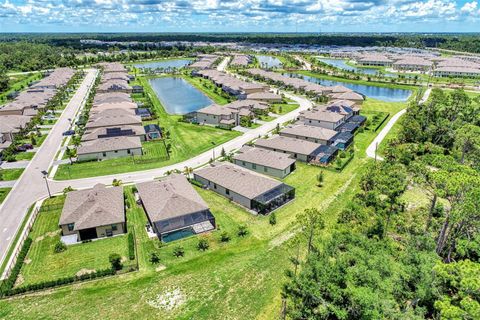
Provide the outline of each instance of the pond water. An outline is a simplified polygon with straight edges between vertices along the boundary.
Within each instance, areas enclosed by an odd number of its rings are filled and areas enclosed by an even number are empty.
[[[184,67],[192,62],[192,60],[186,59],[172,59],[174,60],[170,60],[151,62],[140,63],[133,65],[137,68],[152,69],[162,68],[163,69],[176,68],[178,69]]]
[[[323,62],[329,65],[337,68],[343,70],[349,71],[353,71],[357,73],[361,73],[369,75],[377,75],[379,69],[373,68],[359,68],[354,66],[348,65],[346,60],[336,59],[322,58],[318,58],[318,60]],[[385,76],[390,77],[397,77],[397,75],[393,73],[384,73]]]
[[[285,73],[286,76],[303,78],[304,80],[326,86],[330,86],[341,85],[364,95],[368,97],[388,102],[403,102],[407,101],[412,92],[411,90],[403,89],[382,87],[369,85],[360,84],[331,80],[322,79],[299,74],[293,74]]]
[[[157,96],[168,113],[173,114],[184,114],[195,111],[213,103],[208,97],[185,80],[177,77],[162,77],[158,78],[150,79],[149,82]]]
[[[265,66],[268,68],[276,68],[281,67],[282,63],[281,62],[278,58],[272,56],[262,55],[257,55],[256,57],[258,60],[260,64],[260,66]]]

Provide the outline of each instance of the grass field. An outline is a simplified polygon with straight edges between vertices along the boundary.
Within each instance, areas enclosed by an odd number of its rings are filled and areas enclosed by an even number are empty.
[[[41,211],[37,217],[33,226],[32,231],[29,235],[33,241],[30,249],[26,257],[26,261],[21,270],[17,286],[26,285],[74,275],[78,272],[84,271],[104,269],[110,267],[108,256],[112,253],[118,253],[126,260],[127,254],[127,240],[125,235],[84,243],[69,246],[66,251],[59,253],[54,252],[55,245],[60,239],[60,230],[58,223],[61,213],[61,208],[55,207],[51,210],[45,211]],[[47,207],[56,204],[63,204],[64,200],[64,196],[58,197],[46,200],[43,205]]]
[[[273,104],[272,107],[272,112],[277,114],[282,115],[290,112],[298,108],[300,106],[297,104],[286,103],[284,104]]]
[[[170,137],[167,141],[171,146],[170,159],[159,159],[159,161],[135,162],[130,158],[122,158],[93,162],[75,163],[72,165],[66,164],[60,165],[54,179],[62,180],[120,173],[143,170],[161,167],[173,164],[185,160],[208,150],[215,146],[223,143],[240,135],[239,132],[223,130],[208,126],[200,126],[184,122],[180,122],[181,116],[168,114],[165,110],[149,85],[146,79],[140,77],[140,82],[144,87],[151,100],[158,119],[150,122],[155,123],[160,122],[161,128],[170,132]],[[161,141],[155,142],[142,143],[147,155],[154,153],[159,154],[164,154],[165,147]]]
[[[304,244],[303,239],[296,245],[295,236],[299,229],[296,223],[297,216],[306,208],[315,207],[325,213],[327,227],[320,237],[327,238],[338,214],[357,190],[359,180],[368,161],[364,151],[375,136],[375,132],[366,130],[355,136],[355,157],[341,173],[324,170],[324,187],[317,187],[316,175],[322,169],[300,163],[295,171],[283,180],[296,188],[296,199],[276,211],[277,224],[271,227],[268,217],[254,216],[222,197],[208,190],[197,189],[212,210],[220,229],[205,236],[210,244],[210,249],[204,252],[196,250],[198,237],[188,238],[160,246],[158,240],[148,239],[143,227],[147,221],[142,208],[134,203],[133,195],[127,191],[128,212],[127,217],[129,227],[135,227],[137,237],[140,271],[84,284],[78,284],[41,293],[0,302],[0,317],[15,319],[56,318],[80,319],[85,318],[128,319],[134,314],[137,319],[155,318],[174,319],[274,319],[278,317],[281,305],[280,291],[285,279],[284,270],[291,267],[289,258],[299,250],[303,254]],[[367,99],[362,109],[366,111],[379,111],[394,114],[406,104],[393,104]],[[173,247],[183,245],[186,257],[176,259],[172,254]],[[243,238],[236,236],[238,225],[247,225],[250,234]],[[157,252],[160,257],[160,265],[152,265],[148,260],[150,252]],[[219,234],[226,230],[231,236],[231,242],[220,243]],[[174,295],[176,303],[171,309],[164,302]],[[90,309],[95,304],[95,310]]]
[[[24,170],[24,168],[19,168],[17,169],[3,169],[0,171],[1,175],[0,178],[1,181],[7,181],[16,180],[20,177]]]
[[[16,154],[15,153],[15,158],[17,161],[26,160],[30,160],[34,157],[35,153],[36,152],[21,152]]]

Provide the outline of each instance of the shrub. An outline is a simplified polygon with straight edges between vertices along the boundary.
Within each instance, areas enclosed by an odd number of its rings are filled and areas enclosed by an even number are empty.
[[[339,155],[340,158],[346,158],[346,152],[345,151],[341,151]]]
[[[271,213],[269,217],[269,222],[271,226],[276,225],[277,221],[276,219],[276,215],[274,211],[273,213]]]
[[[221,233],[220,238],[221,242],[229,242],[230,240],[230,235],[225,231]]]
[[[178,258],[179,257],[183,257],[185,253],[185,251],[183,247],[182,246],[178,246],[173,249],[173,255]]]
[[[132,233],[130,231],[128,234],[128,253],[130,261],[135,259],[135,246],[134,237]]]
[[[67,250],[67,247],[62,241],[58,241],[55,245],[54,249],[54,253],[59,253],[63,252]]]
[[[247,235],[248,233],[247,227],[243,225],[242,225],[238,227],[237,235],[241,237],[243,237]]]
[[[153,264],[156,264],[160,262],[160,258],[158,256],[155,252],[152,252],[150,255],[149,261]]]
[[[1,289],[0,296],[7,295],[8,295],[11,290],[12,289],[23,265],[24,261],[32,243],[32,239],[29,237],[27,238],[26,238],[24,243],[17,258],[16,262],[8,278],[3,282],[3,286],[0,286]]]
[[[202,238],[198,241],[197,248],[197,249],[203,251],[208,250],[209,246],[209,244],[207,240],[208,239]]]
[[[112,270],[121,270],[123,266],[121,261],[121,257],[120,255],[116,253],[112,253],[111,255],[110,253],[109,260],[110,261],[112,268]]]

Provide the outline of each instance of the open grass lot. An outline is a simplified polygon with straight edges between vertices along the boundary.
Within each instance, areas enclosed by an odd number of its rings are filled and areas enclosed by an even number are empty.
[[[296,199],[276,211],[277,224],[271,227],[268,217],[255,216],[211,191],[196,189],[210,207],[221,229],[204,236],[210,241],[210,249],[204,252],[198,251],[196,245],[199,237],[186,238],[160,247],[157,239],[149,240],[143,228],[146,219],[142,208],[134,204],[133,195],[127,191],[127,199],[130,209],[127,213],[128,224],[135,227],[137,237],[140,271],[87,283],[70,286],[37,294],[0,301],[0,317],[12,319],[56,318],[81,319],[85,318],[130,319],[134,313],[137,319],[165,318],[170,319],[278,319],[281,304],[280,291],[285,280],[284,271],[292,266],[288,259],[300,248],[303,253],[303,241],[299,247],[295,244],[294,237],[299,228],[295,225],[296,218],[305,208],[316,207],[326,213],[327,226],[321,237],[329,237],[330,226],[336,223],[336,217],[350,198],[355,194],[365,164],[370,160],[366,158],[365,149],[377,134],[369,130],[356,134],[355,147],[355,157],[342,172],[324,171],[324,187],[317,187],[316,176],[321,168],[299,163],[297,170],[283,181],[296,188]],[[388,112],[392,114],[403,108],[404,104],[389,104],[368,99],[362,110]],[[175,258],[171,252],[178,244],[185,248],[185,258]],[[241,223],[247,226],[249,234],[243,238],[236,236],[236,230]],[[161,261],[159,265],[153,265],[147,260],[151,252],[158,252]],[[225,230],[231,235],[231,242],[220,243],[219,234]],[[177,302],[171,310],[163,303],[171,296],[175,296]],[[90,308],[95,304],[95,311]]]
[[[58,223],[61,213],[61,204],[63,204],[64,196],[45,200],[44,207],[53,206],[52,209],[40,212],[36,219],[30,235],[33,241],[26,258],[26,262],[23,266],[17,281],[17,286],[27,285],[44,281],[54,280],[62,277],[72,276],[80,272],[84,271],[104,269],[110,267],[110,263],[107,257],[112,253],[118,253],[126,260],[128,255],[127,251],[127,239],[125,235],[69,246],[66,251],[59,253],[54,252],[55,245],[60,239],[60,230]],[[60,209],[56,205],[60,203]]]
[[[145,78],[140,78],[139,83],[144,86],[147,95],[149,95],[158,119],[145,123],[155,123],[159,122],[162,129],[170,132],[170,138],[165,142],[171,144],[170,158],[159,157],[157,161],[138,161],[134,162],[132,158],[121,158],[108,160],[97,162],[89,162],[60,165],[54,179],[62,180],[120,173],[143,170],[161,167],[173,164],[185,160],[208,150],[215,146],[223,143],[240,135],[239,132],[224,130],[208,126],[201,126],[178,121],[183,117],[178,115],[171,115],[166,112]],[[155,142],[147,142],[143,144],[146,154],[144,160],[152,160],[151,154],[165,154],[165,145],[160,141]]]
[[[2,169],[0,172],[0,180],[3,181],[17,180],[20,177],[24,170],[24,168],[19,168],[17,169]]]
[[[300,106],[297,104],[293,103],[286,103],[284,104],[273,104],[272,107],[272,112],[277,114],[282,115],[290,112],[298,108]]]
[[[11,190],[11,188],[0,188],[0,203],[2,203],[5,199]]]

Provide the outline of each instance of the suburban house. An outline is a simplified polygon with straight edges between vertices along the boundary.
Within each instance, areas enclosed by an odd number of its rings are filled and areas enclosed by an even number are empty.
[[[208,206],[184,176],[179,174],[173,174],[165,178],[148,182],[140,183],[136,185],[141,202],[147,216],[150,224],[161,241],[167,242],[179,239],[188,236],[214,230],[216,227],[215,219]]]
[[[122,80],[109,80],[102,83],[98,86],[97,91],[99,93],[113,92],[117,92],[132,93],[132,88],[128,83],[128,81]]]
[[[243,96],[245,99],[254,100],[271,103],[279,103],[283,100],[282,96],[268,91],[262,91],[264,92],[260,92],[250,93]]]
[[[77,157],[78,161],[101,160],[130,156],[139,155],[143,154],[141,141],[139,137],[135,136],[119,136],[121,137],[104,138],[82,142],[82,143],[77,149]]]
[[[206,167],[194,171],[194,179],[204,186],[249,209],[262,214],[268,213],[283,205],[295,197],[295,189],[277,180],[262,175],[231,163],[223,162],[221,163],[214,163]]]
[[[97,184],[91,189],[68,192],[60,218],[59,225],[62,231],[62,241],[68,244],[73,244],[82,241],[105,237],[109,237],[127,232],[126,231],[126,223],[123,187],[114,187],[108,188],[102,184]]]
[[[363,95],[354,91],[347,91],[349,92],[337,93],[333,93],[329,95],[332,99],[341,100],[353,101],[355,106],[356,105],[360,105],[364,102],[365,98]]]
[[[426,72],[432,67],[433,63],[433,62],[428,60],[421,57],[403,57],[402,59],[395,61],[392,65],[393,69],[401,71],[417,71]]]
[[[144,127],[140,125],[122,125],[115,127],[106,127],[94,128],[85,132],[81,137],[81,141],[87,141],[99,139],[104,138],[108,138],[124,136],[135,136],[139,137],[141,141],[146,141],[146,133]]]
[[[31,119],[30,117],[21,115],[2,115],[0,118],[0,151],[1,151],[9,147],[12,143],[16,134],[20,133],[21,130],[27,126]]]
[[[289,154],[293,158],[307,163],[314,159],[317,151],[321,145],[310,141],[277,135],[273,135],[272,137],[265,139],[257,139],[254,144],[257,147]]]
[[[286,154],[265,149],[248,146],[244,145],[233,158],[233,163],[248,169],[261,173],[279,178],[283,178],[295,170],[295,162],[297,161]]]
[[[346,132],[340,132],[334,137],[334,141],[333,145],[341,150],[345,150],[346,149],[352,144],[354,137],[352,133]]]
[[[132,114],[128,111],[120,109],[111,109],[96,113],[91,115],[85,127],[88,130],[95,128],[106,127],[112,127],[124,125],[141,125],[142,122],[140,117]]]
[[[240,122],[239,113],[232,109],[228,108],[227,107],[214,104],[209,106],[205,107],[194,112],[193,122],[200,124],[205,124],[223,127],[224,128],[231,128],[237,126]]]
[[[106,103],[115,103],[128,102],[132,102],[132,100],[129,94],[128,93],[120,92],[110,92],[106,93],[98,94],[95,95],[93,105],[94,107],[101,104]]]
[[[368,66],[391,66],[393,62],[391,59],[384,55],[380,54],[367,54],[360,56],[356,61],[359,65]]]
[[[292,138],[306,140],[319,144],[325,145],[329,145],[333,143],[333,139],[337,134],[338,132],[333,130],[324,128],[322,127],[307,125],[301,123],[297,124],[289,125],[284,128],[279,132],[280,136],[290,137]]]
[[[324,108],[318,109],[320,108],[313,108],[313,109],[300,112],[298,119],[306,125],[317,126],[332,130],[335,130],[342,124],[346,121],[346,116],[336,112],[332,112],[324,109]]]

